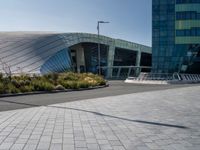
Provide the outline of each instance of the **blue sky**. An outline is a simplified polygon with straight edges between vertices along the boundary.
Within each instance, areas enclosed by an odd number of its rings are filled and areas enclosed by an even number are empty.
[[[131,41],[151,46],[151,0],[1,0],[0,5],[0,31],[45,31],[68,32],[80,32],[97,33],[97,28],[96,28],[98,20],[110,21],[110,24],[102,24],[100,27],[100,33],[104,35],[112,37]]]

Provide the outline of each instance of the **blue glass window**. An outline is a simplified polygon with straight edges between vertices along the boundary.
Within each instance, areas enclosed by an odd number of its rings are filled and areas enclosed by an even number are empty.
[[[69,50],[67,49],[63,49],[65,50],[62,50],[58,52],[46,61],[42,66],[40,70],[41,73],[44,74],[50,73],[53,72],[64,72],[70,70],[71,70],[72,65],[71,60],[71,56],[70,58]]]
[[[180,4],[191,3],[200,3],[200,0],[176,0],[176,4]]]

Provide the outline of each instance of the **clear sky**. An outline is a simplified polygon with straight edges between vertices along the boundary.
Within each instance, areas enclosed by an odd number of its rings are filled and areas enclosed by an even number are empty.
[[[100,20],[109,21],[109,24],[101,24],[100,29],[100,34],[112,37],[131,41],[151,46],[151,0],[0,0],[0,31],[45,31],[68,32],[80,32],[97,33],[97,21]]]

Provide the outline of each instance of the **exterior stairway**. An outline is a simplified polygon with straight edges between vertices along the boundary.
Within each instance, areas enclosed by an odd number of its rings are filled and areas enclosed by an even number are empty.
[[[129,77],[124,81],[127,83],[144,84],[179,84],[196,83],[200,83],[200,74],[180,74],[176,73],[172,74],[156,73],[139,73],[141,74],[137,77]]]

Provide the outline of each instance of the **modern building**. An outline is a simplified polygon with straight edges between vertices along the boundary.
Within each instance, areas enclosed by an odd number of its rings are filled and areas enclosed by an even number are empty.
[[[99,36],[95,34],[81,33],[55,33],[33,32],[0,32],[0,72],[5,72],[9,69],[13,73],[39,73],[44,74],[54,72],[74,71],[79,72],[87,72],[98,73],[98,43],[100,43],[100,54],[101,74],[109,78],[116,77],[126,77],[130,75],[138,75],[141,70],[149,71],[151,67],[151,48],[147,46],[126,41],[118,39],[115,39],[103,36]]]
[[[153,0],[152,7],[152,38],[152,72],[157,73],[172,73],[176,72],[181,73],[179,72],[186,73],[200,73],[200,0]]]

